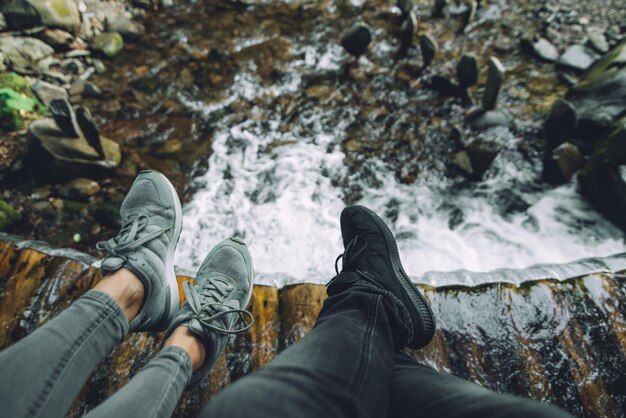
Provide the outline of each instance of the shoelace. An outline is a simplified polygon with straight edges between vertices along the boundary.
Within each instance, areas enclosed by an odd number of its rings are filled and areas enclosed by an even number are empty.
[[[331,285],[340,274],[338,267],[339,260],[343,259],[343,263],[342,270],[350,267],[351,262],[365,251],[367,247],[367,241],[357,235],[346,245],[344,253],[340,254],[335,261],[335,266],[336,276],[332,279],[326,284],[327,287]],[[363,243],[360,248],[356,249],[359,241]]]
[[[147,225],[149,217],[145,214],[138,214],[127,221],[122,227],[117,235],[113,238],[106,241],[101,241],[96,244],[96,249],[118,256],[127,251],[132,250],[156,238],[172,227],[156,230],[137,239],[139,233],[143,231]]]
[[[252,314],[248,311],[244,309],[236,309],[220,302],[231,288],[229,284],[218,279],[208,282],[201,286],[201,294],[192,286],[190,282],[184,282],[183,286],[183,290],[190,308],[194,314],[195,318],[204,326],[215,331],[227,334],[235,334],[248,330],[253,324],[254,320]],[[237,314],[239,318],[246,324],[240,328],[227,329],[214,323],[221,318],[233,314]],[[218,310],[219,307],[228,308],[225,310]],[[248,317],[249,323],[245,322]]]

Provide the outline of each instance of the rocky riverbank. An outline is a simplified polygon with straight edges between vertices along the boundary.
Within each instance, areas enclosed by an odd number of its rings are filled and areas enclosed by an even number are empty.
[[[3,2],[4,25],[0,37],[4,66],[5,103],[22,108],[9,109],[0,139],[0,168],[2,177],[4,229],[64,245],[72,244],[87,249],[117,228],[117,208],[137,170],[150,167],[166,172],[186,200],[196,186],[189,181],[205,171],[216,129],[227,131],[247,121],[249,130],[268,139],[256,151],[269,156],[319,131],[319,125],[336,126],[342,133],[327,143],[328,150],[338,146],[345,155],[344,172],[327,174],[331,182],[343,188],[348,204],[363,197],[363,185],[376,185],[380,180],[371,163],[381,161],[393,168],[396,181],[407,185],[434,174],[452,179],[458,189],[489,176],[498,155],[512,151],[515,158],[532,160],[544,155],[548,165],[560,157],[560,181],[567,181],[581,166],[594,167],[594,146],[587,150],[574,138],[548,140],[544,150],[543,122],[555,102],[586,82],[585,72],[608,51],[617,49],[623,40],[625,11],[618,0],[584,3],[555,1],[399,2],[395,8],[386,1],[253,2],[231,1],[203,2],[181,1],[169,8],[147,1],[58,1],[70,8],[67,19],[54,21],[55,14],[27,7],[36,0]],[[497,196],[501,210],[508,215],[524,211],[530,205],[511,189]],[[260,191],[250,193],[256,203],[273,199],[273,195]],[[623,97],[623,90],[616,89],[610,99]],[[253,93],[261,88],[269,91],[260,97]],[[15,13],[18,3],[28,10]],[[461,220],[450,218],[452,227]],[[388,217],[397,216],[390,207]]]

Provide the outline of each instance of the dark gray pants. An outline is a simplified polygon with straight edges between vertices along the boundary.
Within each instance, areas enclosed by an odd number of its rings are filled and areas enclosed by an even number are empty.
[[[315,326],[309,335],[283,352],[266,368],[240,379],[217,395],[199,414],[203,417],[323,417],[565,417],[569,416],[555,408],[521,398],[496,394],[464,380],[440,374],[396,352],[393,343],[403,331],[398,325],[402,308],[375,289],[362,287],[328,298]],[[0,353],[0,412],[5,417],[63,417],[84,383],[100,361],[122,340],[128,330],[128,320],[117,303],[102,291],[90,290],[61,314],[25,338]],[[162,350],[123,388],[86,416],[90,417],[169,417],[192,374],[191,362],[186,352],[176,347],[169,347]]]

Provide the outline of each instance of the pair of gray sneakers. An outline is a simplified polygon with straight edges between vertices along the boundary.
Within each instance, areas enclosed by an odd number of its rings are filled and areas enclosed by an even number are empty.
[[[133,272],[144,284],[144,301],[140,312],[130,323],[130,331],[159,331],[167,329],[164,342],[177,326],[185,326],[204,343],[206,350],[206,359],[203,365],[192,377],[190,385],[196,384],[205,377],[227,343],[228,335],[244,331],[252,325],[252,315],[245,309],[250,299],[252,291],[253,271],[251,256],[244,242],[236,238],[225,239],[214,247],[204,260],[196,276],[194,286],[187,281],[183,285],[186,301],[181,309],[179,290],[174,268],[173,257],[182,227],[182,210],[178,196],[173,186],[164,175],[155,171],[142,171],[135,180],[120,208],[122,223],[121,231],[112,239],[98,243],[96,248],[108,254],[102,262],[102,269],[105,274],[116,271],[123,267]],[[238,319],[243,319],[246,325],[236,328]]]

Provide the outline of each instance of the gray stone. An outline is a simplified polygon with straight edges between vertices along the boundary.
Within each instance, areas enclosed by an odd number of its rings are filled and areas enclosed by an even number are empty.
[[[426,33],[422,33],[419,37],[419,42],[423,63],[423,67],[427,67],[433,60],[436,56],[439,50],[438,44],[434,38],[430,34]]]
[[[497,127],[509,127],[513,120],[510,114],[504,110],[486,110],[481,107],[476,107],[469,110],[465,118],[465,123],[475,130],[485,130]]]
[[[66,137],[77,138],[80,136],[78,126],[73,108],[67,99],[60,98],[51,100],[48,106],[56,125]]]
[[[49,180],[54,179],[73,179],[79,177],[100,178],[110,175],[111,170],[118,166],[121,160],[120,146],[115,142],[107,138],[101,137],[105,158],[101,159],[98,154],[87,142],[84,138],[69,138],[58,128],[53,119],[45,118],[36,121],[31,124],[29,130],[29,146],[35,172]]]
[[[35,66],[36,62],[54,53],[54,49],[40,40],[35,38],[27,37],[3,36],[0,39],[0,49],[6,57],[17,70],[26,70]]]
[[[89,111],[86,107],[78,107],[76,111],[76,119],[82,135],[88,143],[98,154],[101,159],[105,158],[104,150],[102,146],[100,133],[98,128]]]
[[[74,82],[70,88],[69,92],[70,96],[80,96],[96,98],[102,96],[102,92],[94,83],[81,79],[79,79]]]
[[[467,4],[467,10],[462,14],[461,21],[462,25],[461,28],[464,29],[471,23],[475,20],[476,12],[478,7],[478,3],[474,0],[473,0],[468,3]]]
[[[579,148],[575,145],[568,142],[565,142],[555,149],[553,153],[553,158],[556,162],[559,168],[564,181],[569,182],[573,176],[584,164],[584,157]]]
[[[366,52],[372,39],[371,31],[368,25],[360,22],[354,24],[341,39],[341,45],[348,53],[358,58]]]
[[[481,179],[484,174],[491,165],[493,161],[504,146],[501,142],[494,138],[483,137],[481,136],[472,142],[466,149],[472,167],[473,175],[476,179]]]
[[[488,61],[487,83],[485,89],[482,102],[484,109],[491,110],[495,108],[500,89],[504,78],[505,70],[500,61],[495,57],[490,57]]]
[[[174,0],[160,0],[161,5],[164,7],[172,7],[174,4]]]
[[[556,62],[559,57],[559,53],[556,47],[545,38],[540,38],[535,40],[533,39],[522,41],[525,48],[531,52],[537,57],[546,61],[552,62]]]
[[[136,40],[140,38],[145,34],[145,30],[144,26],[128,17],[121,15],[120,16],[108,17],[105,21],[105,27],[107,32],[115,32],[120,33],[125,40]]]
[[[595,31],[590,31],[588,35],[589,36],[588,41],[588,45],[592,48],[599,53],[604,54],[609,51],[609,45],[605,37],[602,33]]]
[[[601,57],[595,51],[588,47],[583,45],[572,45],[562,54],[558,61],[560,65],[580,71],[586,70],[596,61]]]
[[[67,58],[79,58],[90,57],[92,53],[88,50],[80,50],[76,49],[78,50],[73,50],[66,53],[65,56]]]
[[[75,34],[79,29],[81,24],[80,14],[78,9],[77,2],[73,0],[29,0],[29,1],[39,14],[44,25],[51,27],[59,28]]]
[[[461,151],[454,154],[452,158],[452,163],[459,168],[464,172],[469,175],[473,175],[474,172],[469,156],[466,151]]]
[[[47,29],[37,36],[44,42],[52,47],[57,51],[67,51],[75,41],[76,38],[68,32],[61,29]]]
[[[111,58],[117,55],[122,49],[124,44],[122,36],[118,33],[114,32],[104,32],[92,38],[91,45],[91,49],[96,52],[105,57]]]
[[[8,29],[8,25],[5,17],[1,12],[0,15],[0,31],[4,31]]]
[[[102,60],[96,59],[94,59],[93,61],[93,65],[97,73],[100,74],[104,73],[106,71],[106,67]]]
[[[61,62],[61,64],[64,70],[69,73],[75,75],[82,74],[85,70],[85,66],[82,61],[81,61],[77,59],[73,58],[71,59],[67,59]]]
[[[59,187],[58,192],[61,197],[73,200],[86,200],[100,192],[101,188],[97,182],[88,178],[80,177],[69,182]]]
[[[67,100],[68,96],[67,91],[63,88],[47,82],[39,80],[31,86],[31,90],[38,100],[44,104],[44,105],[49,106],[52,100],[57,99],[63,99]]]
[[[5,17],[8,29],[13,30],[20,30],[36,26],[42,23],[40,15],[34,7],[27,0],[2,0],[0,3],[0,11]]]
[[[477,83],[479,70],[478,69],[478,64],[477,57],[473,54],[469,53],[465,53],[461,58],[458,63],[456,67],[456,71],[457,79],[461,87],[467,88]]]

